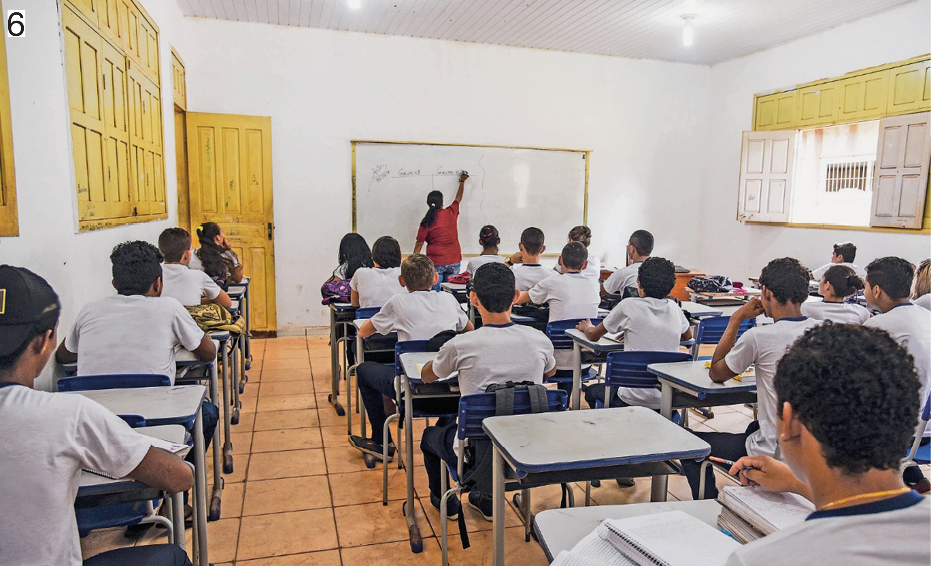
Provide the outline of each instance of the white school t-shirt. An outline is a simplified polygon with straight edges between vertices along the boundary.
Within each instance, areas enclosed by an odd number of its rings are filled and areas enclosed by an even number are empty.
[[[194,269],[202,271],[204,270],[203,264],[197,254],[198,250],[192,250],[191,259],[188,266],[190,269]],[[233,267],[238,267],[240,264],[238,257],[232,250],[226,250],[221,254],[231,260]]]
[[[817,320],[828,321],[845,324],[864,324],[871,316],[869,310],[859,304],[842,302],[808,301],[801,305],[801,311],[803,315]]]
[[[516,290],[521,292],[527,291],[542,280],[548,277],[557,275],[553,271],[539,264],[515,264],[511,267],[515,278],[515,284]]]
[[[635,287],[638,285],[639,277],[639,269],[643,262],[637,262],[616,270],[609,278],[604,281],[603,285],[606,291],[611,294],[622,294],[625,288],[630,286]]]
[[[429,290],[393,295],[371,320],[376,332],[381,334],[398,333],[398,341],[419,340],[428,340],[440,332],[450,330],[461,332],[468,325],[468,317],[452,294]]]
[[[360,308],[375,308],[383,306],[388,299],[397,294],[406,293],[406,289],[400,285],[399,278],[401,271],[400,267],[393,268],[361,268],[357,270],[350,282],[350,287],[359,294]]]
[[[742,335],[724,359],[727,366],[733,373],[738,374],[746,370],[753,363],[755,368],[758,402],[758,419],[761,428],[749,436],[745,445],[749,455],[764,455],[774,457],[777,447],[776,426],[777,400],[774,384],[774,379],[777,365],[790,346],[809,329],[822,323],[803,316],[802,319],[781,319],[773,324],[751,328]]]
[[[173,384],[176,372],[175,353],[180,348],[194,350],[199,346],[204,334],[184,307],[175,298],[115,295],[86,305],[78,316],[71,331],[65,340],[65,349],[78,354],[78,375],[123,374],[159,374],[169,376]]]
[[[476,270],[481,266],[490,263],[505,263],[506,259],[505,257],[495,254],[483,254],[469,259],[467,265],[466,271],[468,271],[472,277],[474,275]]]
[[[673,301],[648,297],[637,297],[623,300],[608,314],[603,323],[609,333],[624,332],[624,345],[626,351],[654,351],[675,352],[679,351],[681,335],[689,329],[689,323],[680,307]],[[654,388],[624,388],[618,388],[618,396],[627,404],[659,409],[661,401],[661,393]]]
[[[855,274],[861,277],[865,277],[866,273],[863,269],[852,263],[842,262],[840,263],[829,263],[818,268],[812,272],[812,280],[820,281],[826,271],[831,267],[838,265],[844,265],[854,270]]]
[[[872,317],[864,326],[882,329],[888,333],[913,356],[921,387],[920,407],[923,408],[931,388],[931,312],[911,303],[906,303],[895,307],[884,313]],[[931,436],[931,430],[926,429],[924,436]]]
[[[135,432],[118,417],[97,403],[80,395],[36,391],[21,385],[0,387],[0,429],[4,433],[0,448],[0,564],[22,566],[66,565],[79,566],[83,563],[74,509],[82,468],[97,470],[118,477],[124,477],[137,467],[152,444],[147,438]]]
[[[531,327],[510,323],[505,325],[486,325],[474,331],[457,336],[442,346],[433,363],[433,372],[441,378],[458,371],[458,380],[461,394],[465,395],[484,392],[490,384],[523,381],[543,382],[543,374],[552,370],[555,365],[553,344],[545,334]]]
[[[804,564],[875,566],[926,565],[931,563],[931,546],[929,542],[928,531],[931,520],[931,500],[912,491],[893,500],[838,509],[836,515],[816,517],[826,512],[816,513],[803,523],[792,526],[736,549],[728,559],[727,566],[798,566]]]
[[[600,260],[596,257],[590,254],[588,254],[587,264],[581,272],[584,276],[595,281],[600,281],[601,267]],[[556,263],[555,270],[562,275],[562,269],[558,262]]]
[[[528,291],[530,299],[533,303],[549,305],[549,322],[572,319],[589,319],[597,317],[600,300],[599,280],[590,278],[580,273],[566,273],[543,279]],[[572,360],[572,350],[556,350],[557,368],[563,370],[573,369]]]
[[[176,298],[183,306],[193,306],[200,305],[202,297],[212,300],[219,296],[221,289],[207,274],[199,270],[190,269],[186,266],[179,264],[162,264],[163,281],[162,296]]]
[[[931,293],[928,293],[912,301],[914,304],[924,308],[927,310],[931,310]]]

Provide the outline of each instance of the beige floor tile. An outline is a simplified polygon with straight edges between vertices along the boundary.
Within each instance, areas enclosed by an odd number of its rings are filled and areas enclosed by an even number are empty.
[[[242,414],[256,413],[257,397],[254,391],[245,394],[240,396],[241,410]]]
[[[233,473],[223,475],[225,483],[228,485],[232,483],[239,483],[245,481],[250,459],[250,455],[248,454],[238,455],[233,457]]]
[[[339,507],[334,508],[340,544],[341,547],[350,547],[391,542],[407,541],[409,535],[406,521],[402,511],[402,502],[395,501],[386,506],[379,503]],[[426,538],[433,536],[432,529],[419,504],[415,499],[415,506],[422,537]]]
[[[266,363],[263,367],[261,375],[261,380],[263,383],[272,382],[297,381],[305,381],[312,377],[309,367],[298,369],[273,369],[268,367]]]
[[[267,360],[279,360],[294,359],[309,360],[309,352],[304,348],[277,348],[271,353],[266,352],[264,359]]]
[[[132,545],[133,541],[124,537],[125,528],[121,527],[117,528],[104,529],[93,531],[86,537],[80,539],[82,554],[85,559],[107,551]],[[153,527],[150,532],[155,530]]]
[[[423,539],[423,552],[416,554],[412,553],[408,541],[347,548],[343,548],[341,552],[343,563],[349,566],[363,565],[368,566],[396,566],[402,562],[406,566],[435,566],[441,563],[441,553],[437,538]]]
[[[299,477],[313,475],[325,475],[327,471],[325,458],[323,449],[292,450],[279,452],[270,452],[256,453],[251,456],[249,473],[248,477],[249,481],[285,478],[290,477]]]
[[[339,416],[336,412],[335,408],[328,402],[325,404],[318,404],[319,413],[318,414],[320,427],[341,426],[346,430],[348,415]],[[338,399],[345,412],[349,411],[346,399],[344,392]],[[359,415],[353,412],[352,418],[355,430],[358,430]],[[353,401],[353,411],[355,408],[355,404]]]
[[[234,427],[231,432],[231,439],[234,457],[236,455],[245,455],[251,453],[253,433],[250,431],[245,431],[241,432]]]
[[[325,426],[320,428],[323,441],[325,448],[342,448],[349,445],[346,425],[343,423],[342,425],[330,426]],[[323,408],[319,409],[324,412],[327,408]]]
[[[207,523],[208,559],[214,564],[234,561],[236,556],[240,527],[240,518],[229,518]],[[192,539],[191,533],[189,529],[185,541],[189,556],[192,556]]]
[[[274,412],[263,412],[255,415],[253,429],[256,431],[264,431],[300,428],[317,427],[319,422],[317,409],[307,409],[305,410],[297,410]]]
[[[314,393],[314,387],[311,380],[303,381],[269,382],[262,385],[260,389],[260,398],[264,398],[273,396],[288,395],[301,395]]]
[[[256,416],[255,413],[245,413],[247,414],[240,413],[240,419],[238,423],[239,424],[231,425],[231,432],[245,432],[253,430]]]
[[[331,506],[331,500],[328,480],[326,476],[314,476],[255,481],[249,480],[245,485],[245,499],[243,505],[243,516],[258,515],[312,509],[326,508]]]
[[[316,401],[312,393],[300,393],[302,394],[269,396],[262,395],[258,402],[257,409],[257,413],[306,409],[316,409]],[[288,384],[293,382],[284,382]]]
[[[635,503],[644,503],[650,501],[651,482],[649,478],[635,478],[635,486],[622,488],[613,480],[601,480],[601,487],[592,488],[592,500],[599,505],[609,505]],[[581,490],[581,499],[576,492],[576,505],[584,505],[584,490]],[[534,502],[534,510],[538,513],[536,502]],[[558,500],[555,505],[548,508],[558,507]]]
[[[288,450],[296,450],[323,447],[320,435],[319,428],[303,428],[299,429],[260,431],[253,433],[252,453],[265,452],[272,452]]]
[[[338,550],[316,552],[290,555],[278,557],[244,561],[238,561],[236,566],[341,566],[340,554]]]
[[[512,527],[505,530],[505,563],[509,565],[532,566],[546,566],[548,562],[540,545],[531,538],[530,542],[525,541],[523,527]],[[470,535],[471,548],[463,549],[457,539],[450,539],[449,544],[450,563],[456,566],[491,566],[493,559],[492,531],[482,531]]]
[[[338,541],[332,511],[328,509],[318,509],[247,517],[242,518],[242,529],[243,535],[240,541],[237,556],[238,561],[252,559],[303,553],[338,548]]]
[[[222,495],[221,518],[233,518],[242,516],[245,483],[231,483],[225,480]]]
[[[468,533],[491,530],[492,523],[484,519],[479,512],[468,506],[468,494],[462,494],[461,499],[461,507],[465,514],[467,529]],[[440,537],[441,529],[439,511],[432,506],[429,499],[429,490],[424,490],[420,498],[421,504],[436,536]],[[510,503],[506,507],[506,527],[523,525],[521,519],[512,506]],[[452,534],[459,534],[459,529],[458,521],[447,521],[448,532]],[[450,544],[459,544],[451,539]]]
[[[362,453],[356,449],[351,447],[347,444],[345,448],[325,448],[325,453],[327,464],[327,469],[329,474],[339,473],[368,471],[372,473],[376,471],[380,474],[382,469],[378,466],[374,469],[370,470],[366,467]]]
[[[752,418],[739,412],[732,412],[720,413],[716,411],[714,419],[708,419],[703,423],[707,426],[719,432],[739,433],[743,433],[752,420]]]
[[[334,506],[342,506],[369,503],[378,503],[382,502],[383,484],[383,476],[379,464],[378,473],[366,472],[358,472],[335,474],[329,476]],[[406,498],[406,477],[405,472],[392,465],[389,469],[389,479],[388,488],[389,502]]]
[[[310,361],[306,358],[290,358],[266,357],[263,363],[263,372],[290,371],[302,371],[305,373],[310,373]]]

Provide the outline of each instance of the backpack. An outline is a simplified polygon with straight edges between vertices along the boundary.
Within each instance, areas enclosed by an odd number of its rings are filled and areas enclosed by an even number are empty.
[[[464,284],[469,283],[471,278],[471,274],[467,271],[465,272],[448,277],[448,282],[455,284]]]
[[[206,332],[213,331],[227,331],[236,334],[243,334],[245,327],[245,321],[242,316],[234,320],[229,312],[221,306],[216,304],[203,304],[185,307],[199,327]]]
[[[695,276],[688,282],[687,286],[695,292],[704,293],[726,293],[732,291],[732,283],[726,276]]]
[[[351,292],[350,281],[342,279],[331,279],[325,283],[321,288],[321,294],[323,298],[321,304],[326,305],[337,302],[350,302]]]

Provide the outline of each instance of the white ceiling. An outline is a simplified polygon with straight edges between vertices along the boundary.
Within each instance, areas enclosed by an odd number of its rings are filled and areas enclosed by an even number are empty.
[[[907,3],[912,0],[361,0],[361,10],[349,10],[346,0],[176,0],[186,16],[449,40],[711,65],[775,46]],[[694,14],[695,41],[692,47],[682,46],[683,15]]]

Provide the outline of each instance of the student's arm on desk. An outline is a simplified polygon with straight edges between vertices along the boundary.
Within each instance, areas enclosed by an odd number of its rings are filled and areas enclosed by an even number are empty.
[[[582,321],[577,325],[576,329],[581,331],[585,334],[586,338],[594,342],[600,340],[607,332],[603,322],[596,326],[593,325],[590,320],[587,319]]]
[[[525,304],[531,301],[530,296],[528,291],[522,291],[518,297],[514,304]]]
[[[234,284],[241,283],[244,277],[242,264],[240,264],[230,270],[230,279],[229,283]]]
[[[432,383],[436,381],[440,378],[433,370],[433,361],[431,360],[425,364],[421,370],[421,381],[425,383]]]
[[[192,471],[182,459],[159,448],[151,447],[139,465],[129,473],[129,477],[170,493],[177,493],[186,491],[192,487],[194,479]]]
[[[760,486],[767,491],[774,492],[788,492],[795,493],[811,501],[812,497],[810,487],[795,476],[789,466],[782,462],[766,456],[745,456],[736,461],[729,471],[731,475],[739,475],[742,485]]]
[[[228,294],[221,289],[219,295],[213,299],[210,299],[206,297],[202,297],[201,304],[216,304],[226,309],[231,308],[232,303],[231,299]]]
[[[693,336],[691,328],[690,327],[687,331],[680,336],[680,342],[691,340]]]
[[[63,340],[60,345],[56,352],[56,361],[60,364],[67,364],[76,363],[78,359],[78,355],[68,350],[65,346],[65,341]]]
[[[351,290],[350,303],[353,307],[359,307],[360,305],[360,300],[358,292],[354,290]],[[417,253],[416,250],[415,253]]]
[[[200,344],[192,351],[192,352],[197,359],[203,361],[212,361],[216,359],[217,352],[212,340],[208,334],[205,332]]]
[[[365,321],[359,329],[357,333],[361,338],[366,338],[376,333],[376,329],[370,319]]]
[[[727,364],[725,360],[727,355],[734,347],[737,341],[737,336],[740,324],[746,320],[755,318],[764,312],[761,301],[755,298],[748,301],[731,316],[728,326],[718,344],[713,355],[709,376],[711,380],[717,383],[722,383],[738,375]]]

